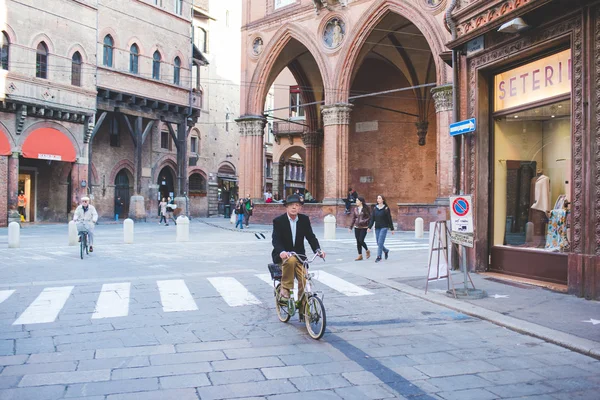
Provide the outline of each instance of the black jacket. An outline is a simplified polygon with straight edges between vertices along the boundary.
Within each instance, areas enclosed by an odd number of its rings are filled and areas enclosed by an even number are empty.
[[[319,243],[312,229],[309,217],[303,214],[297,214],[295,247],[293,244],[290,224],[287,213],[273,219],[273,227],[272,240],[273,248],[272,256],[273,262],[278,264],[282,261],[279,255],[282,251],[295,252],[299,254],[307,255],[304,245],[304,239],[308,241],[313,251],[316,252],[320,247]]]
[[[393,231],[394,227],[390,209],[387,205],[382,209],[380,209],[376,206],[374,206],[371,213],[371,219],[369,223],[369,229],[371,229],[374,224],[376,229],[387,228]]]

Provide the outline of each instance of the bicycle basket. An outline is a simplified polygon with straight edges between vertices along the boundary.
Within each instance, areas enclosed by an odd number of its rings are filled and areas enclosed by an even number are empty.
[[[273,280],[281,280],[282,276],[282,270],[280,264],[270,263],[268,266],[269,271]]]

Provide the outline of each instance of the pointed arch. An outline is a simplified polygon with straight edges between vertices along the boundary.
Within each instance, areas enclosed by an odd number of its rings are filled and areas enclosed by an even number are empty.
[[[328,65],[324,58],[324,53],[314,39],[314,35],[310,35],[297,25],[293,23],[282,27],[278,30],[267,44],[262,52],[263,56],[258,63],[253,75],[246,101],[246,115],[261,115],[264,110],[264,102],[270,86],[269,78],[277,60],[290,41],[294,39],[306,47],[318,66],[322,81],[325,88],[330,87],[331,83]],[[271,77],[274,80],[276,76]]]
[[[417,6],[402,0],[379,0],[359,19],[351,31],[351,36],[346,40],[335,70],[341,72],[333,86],[339,89],[334,92],[335,102],[347,102],[352,82],[352,77],[360,53],[366,41],[378,24],[390,13],[394,13],[409,19],[419,30],[426,40],[432,52],[436,67],[436,77],[438,85],[447,83],[447,67],[439,56],[446,48],[444,43],[450,39],[441,26],[435,22],[434,17],[421,9]]]

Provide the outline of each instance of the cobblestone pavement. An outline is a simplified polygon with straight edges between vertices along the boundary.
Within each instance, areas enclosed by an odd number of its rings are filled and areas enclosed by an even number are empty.
[[[65,226],[35,226],[22,229],[22,248],[6,249],[6,229],[0,231],[0,399],[57,399],[68,398],[105,399],[390,399],[599,399],[600,362],[567,349],[437,305],[382,284],[369,277],[369,270],[398,269],[427,260],[427,240],[415,240],[407,232],[388,237],[391,259],[376,265],[370,259],[357,267],[354,242],[347,231],[338,230],[338,240],[321,242],[328,254],[327,261],[314,264],[317,289],[324,292],[328,329],[321,341],[313,341],[296,317],[286,324],[279,322],[275,313],[272,285],[265,277],[271,248],[270,240],[257,239],[253,232],[233,232],[192,221],[190,243],[175,243],[175,226],[165,227],[150,223],[136,225],[136,244],[123,245],[120,225],[99,225],[96,229],[96,251],[81,261],[77,247],[68,247]],[[406,279],[417,276],[406,267]],[[361,267],[362,274],[350,272]]]

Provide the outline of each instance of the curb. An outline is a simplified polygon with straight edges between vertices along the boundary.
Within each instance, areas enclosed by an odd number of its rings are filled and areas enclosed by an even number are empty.
[[[482,319],[522,334],[524,334],[544,340],[548,342],[594,358],[600,360],[600,343],[595,341],[578,337],[574,335],[515,318],[468,303],[438,294],[430,292],[426,295],[419,289],[387,279],[378,280],[370,278],[369,279],[404,293],[476,318]]]

